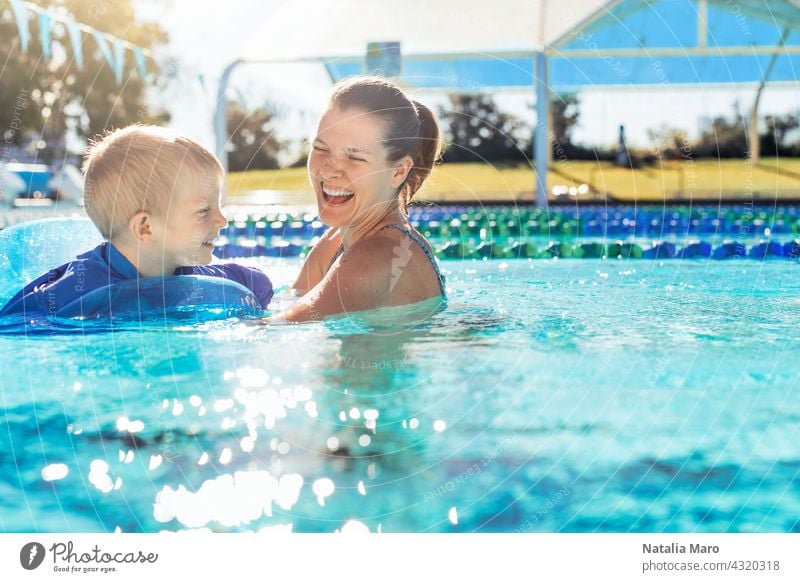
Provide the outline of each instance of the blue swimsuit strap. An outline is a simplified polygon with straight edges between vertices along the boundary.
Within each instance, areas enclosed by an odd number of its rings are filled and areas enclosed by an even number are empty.
[[[413,231],[404,227],[401,223],[393,223],[382,226],[379,232],[387,228],[394,228],[402,232],[407,235],[422,248],[434,269],[439,283],[441,294],[445,296],[445,290],[446,280],[444,276],[441,272],[435,258],[427,246],[423,241],[420,236]],[[329,270],[344,251],[343,243],[337,250],[330,263],[328,269]]]
[[[383,226],[380,230],[388,228],[394,228],[402,232],[407,235],[422,248],[434,269],[439,283],[441,294],[445,296],[445,289],[446,281],[444,276],[441,272],[435,258],[421,237],[412,230],[406,228],[400,223],[394,223]]]

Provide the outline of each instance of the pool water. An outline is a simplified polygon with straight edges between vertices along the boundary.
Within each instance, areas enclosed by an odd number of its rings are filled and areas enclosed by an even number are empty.
[[[800,330],[800,280],[797,263],[748,261],[518,260],[444,261],[450,299],[445,309],[413,314],[398,311],[382,319],[347,316],[336,320],[290,326],[258,327],[235,320],[200,323],[185,321],[121,324],[101,333],[0,336],[0,531],[103,531],[146,532],[206,528],[214,531],[279,530],[314,532],[366,529],[385,532],[561,531],[582,532],[800,531]],[[242,262],[263,267],[278,285],[287,286],[300,267],[300,259],[259,259]]]

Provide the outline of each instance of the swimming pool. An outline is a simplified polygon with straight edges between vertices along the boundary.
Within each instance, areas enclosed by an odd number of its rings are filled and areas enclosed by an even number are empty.
[[[445,310],[389,323],[353,317],[289,327],[257,328],[237,322],[122,324],[110,332],[81,335],[0,336],[0,531],[151,531],[207,528],[216,531],[277,529],[323,533],[345,529],[391,532],[554,531],[800,531],[799,360],[800,283],[796,263],[767,261],[473,259],[444,262],[450,300]],[[301,259],[262,258],[239,260],[264,267],[279,286],[290,284]]]

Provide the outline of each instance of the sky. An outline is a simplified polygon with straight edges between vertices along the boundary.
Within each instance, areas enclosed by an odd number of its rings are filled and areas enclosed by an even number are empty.
[[[234,59],[283,0],[133,0],[140,18],[158,21],[170,34],[169,54],[179,61],[179,74],[166,93],[152,97],[155,103],[171,111],[173,127],[196,137],[211,147],[214,141],[212,123],[218,81],[225,66]],[[573,132],[573,142],[603,147],[616,144],[619,124],[624,124],[629,147],[645,147],[652,145],[647,132],[665,127],[683,129],[691,137],[697,136],[705,121],[719,115],[732,117],[737,106],[742,114],[747,115],[756,92],[754,87],[729,88],[707,86],[668,90],[661,88],[639,88],[586,89],[579,94],[580,122]],[[328,77],[319,65],[296,65],[243,66],[233,75],[231,96],[242,100],[251,109],[268,103],[279,114],[275,129],[282,139],[299,140],[312,135],[330,89]],[[800,91],[795,87],[768,86],[762,97],[760,114],[782,114],[800,111]],[[518,91],[495,95],[500,107],[533,123],[535,116],[530,106],[535,100],[532,92]],[[443,94],[416,93],[417,97],[433,107],[447,102]]]

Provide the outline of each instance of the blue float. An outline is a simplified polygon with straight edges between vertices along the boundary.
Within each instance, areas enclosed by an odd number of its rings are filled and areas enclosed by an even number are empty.
[[[743,258],[747,256],[747,250],[744,244],[738,243],[725,243],[713,250],[712,258],[718,260],[732,259],[736,257]]]
[[[784,256],[783,249],[783,245],[773,241],[761,243],[752,247],[749,254],[750,258],[758,259],[775,258],[781,258]]]
[[[54,313],[21,320],[19,315],[7,316],[0,326],[4,332],[25,331],[29,328],[66,319],[110,319],[156,322],[165,318],[200,321],[259,315],[262,309],[257,299],[249,289],[231,280],[216,277],[181,275],[127,280],[94,290]],[[4,304],[29,282],[52,269],[71,260],[101,243],[103,239],[89,219],[61,218],[27,222],[0,231],[0,267],[4,275],[0,280],[0,306]]]
[[[642,255],[645,259],[670,259],[676,257],[676,248],[674,244],[669,242],[664,242],[645,250]]]
[[[157,321],[163,318],[201,321],[258,315],[263,311],[253,293],[239,283],[223,278],[192,275],[147,278],[128,280],[97,289],[62,308],[57,315],[62,318],[81,319],[94,319],[105,318],[128,321]]]
[[[28,283],[49,270],[74,259],[77,255],[92,249],[104,240],[89,218],[53,218],[24,223],[0,230],[0,271],[3,275],[0,279],[0,304],[4,305],[13,295]]]
[[[784,244],[783,249],[783,256],[789,259],[796,260],[800,257],[800,240],[795,240]]]
[[[218,257],[224,259],[248,258],[270,256],[263,245],[253,244],[229,244],[231,243],[215,247],[214,254]]]
[[[712,247],[710,243],[704,242],[699,242],[690,244],[683,248],[679,256],[679,257],[684,259],[699,258],[707,258],[711,257],[712,251]]]

